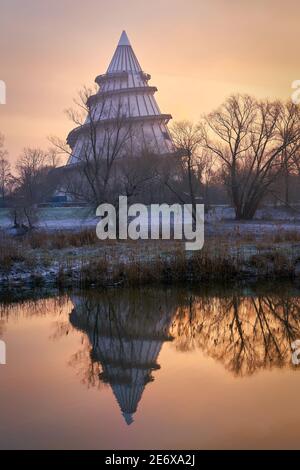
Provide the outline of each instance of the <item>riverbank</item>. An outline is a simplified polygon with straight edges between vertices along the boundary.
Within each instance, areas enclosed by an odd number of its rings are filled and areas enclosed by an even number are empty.
[[[300,231],[294,228],[286,229],[279,227],[262,235],[262,231],[242,231],[240,225],[229,231],[216,230],[209,224],[206,229],[205,243],[202,251],[186,252],[184,243],[180,241],[100,241],[96,237],[94,229],[84,229],[76,232],[68,231],[53,231],[37,230],[22,236],[11,236],[3,231],[0,236],[0,279],[1,287],[8,288],[19,286],[96,287],[132,286],[163,283],[170,284],[187,282],[193,284],[217,281],[235,281],[251,279],[291,279],[300,277]]]

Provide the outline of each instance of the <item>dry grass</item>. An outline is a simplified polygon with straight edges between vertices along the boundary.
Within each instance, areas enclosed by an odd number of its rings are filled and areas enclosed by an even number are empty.
[[[280,250],[275,250],[271,252],[264,252],[255,254],[251,256],[250,260],[250,264],[259,271],[261,275],[265,275],[278,276],[285,277],[291,275],[294,271],[294,266],[295,262],[284,252]]]
[[[20,244],[8,237],[0,233],[0,269],[4,272],[9,272],[12,267],[15,263],[26,262],[29,267],[30,264],[30,258],[24,249],[21,244]]]
[[[41,284],[49,272],[59,287],[78,285],[85,287],[92,286],[137,285],[159,283],[172,283],[233,280],[251,276],[260,277],[289,277],[294,275],[297,263],[300,257],[300,250],[292,244],[300,240],[298,231],[283,231],[265,236],[263,239],[257,240],[253,233],[240,233],[229,238],[225,236],[213,236],[207,239],[202,250],[194,252],[186,252],[182,241],[99,241],[96,237],[94,230],[85,229],[80,232],[33,232],[22,238],[10,238],[0,234],[0,272],[8,275],[19,265],[32,275],[32,282],[36,285]],[[279,244],[289,243],[290,248]]]
[[[300,231],[295,229],[293,230],[278,230],[273,234],[271,238],[273,242],[273,243],[292,242],[300,242]]]
[[[28,246],[33,249],[46,249],[50,250],[57,249],[61,249],[69,247],[80,247],[93,245],[99,243],[99,241],[96,235],[95,230],[89,229],[85,229],[77,232],[60,231],[52,232],[48,232],[42,231],[32,232],[28,234],[24,238],[22,242]]]
[[[174,249],[172,255],[159,255],[154,258],[148,259],[137,259],[128,263],[110,263],[106,260],[94,261],[90,261],[82,266],[80,273],[80,285],[84,287],[93,286],[99,286],[122,285],[131,286],[160,283],[172,283],[195,282],[213,280],[229,280],[234,278],[239,272],[239,255],[231,256],[224,250],[217,250],[215,244],[208,244],[204,249],[189,256],[183,247]]]

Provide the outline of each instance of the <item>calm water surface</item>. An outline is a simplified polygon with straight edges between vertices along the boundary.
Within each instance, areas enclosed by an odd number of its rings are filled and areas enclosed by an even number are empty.
[[[0,448],[124,449],[261,448],[300,448],[300,409],[299,402],[300,366],[292,366],[291,342],[300,338],[300,290],[295,286],[284,285],[263,288],[198,290],[165,288],[159,289],[113,290],[102,292],[80,292],[22,301],[0,297],[0,338],[7,343],[7,365],[0,365]]]

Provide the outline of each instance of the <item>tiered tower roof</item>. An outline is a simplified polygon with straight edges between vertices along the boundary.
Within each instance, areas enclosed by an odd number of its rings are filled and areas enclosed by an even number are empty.
[[[144,148],[159,154],[168,154],[174,152],[174,147],[167,126],[168,121],[173,117],[169,114],[161,113],[154,96],[157,88],[148,84],[151,76],[143,71],[130,43],[127,34],[123,31],[112,59],[105,74],[97,76],[95,80],[99,87],[99,91],[88,99],[88,104],[99,127],[99,133],[101,133],[101,128],[114,122],[116,118],[116,109],[122,108],[122,116],[135,126],[136,144],[137,153]],[[70,132],[67,141],[71,147],[75,158],[72,163],[78,158],[82,144],[82,136],[90,124],[88,118],[84,125],[77,128]]]

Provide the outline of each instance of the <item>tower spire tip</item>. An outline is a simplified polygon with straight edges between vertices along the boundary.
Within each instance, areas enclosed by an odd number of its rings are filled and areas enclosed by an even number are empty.
[[[120,37],[119,41],[118,46],[129,46],[131,45],[125,30],[124,29]]]

